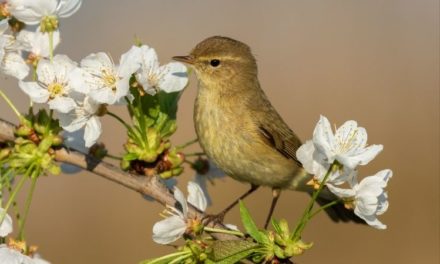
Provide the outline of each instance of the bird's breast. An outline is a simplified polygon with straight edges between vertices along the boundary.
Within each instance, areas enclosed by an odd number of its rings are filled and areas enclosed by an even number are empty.
[[[196,100],[194,116],[195,129],[201,145],[205,152],[212,161],[228,175],[238,180],[252,183],[258,185],[265,185],[275,187],[283,186],[287,182],[291,180],[295,167],[292,161],[286,159],[276,151],[275,151],[263,141],[253,121],[252,113],[248,111],[243,103],[238,96],[232,100],[225,98],[218,94],[214,91],[205,89],[199,89],[198,95]]]

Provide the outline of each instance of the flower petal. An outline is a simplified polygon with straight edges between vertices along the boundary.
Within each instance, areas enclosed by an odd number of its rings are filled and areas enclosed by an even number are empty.
[[[139,69],[141,65],[141,50],[140,48],[136,46],[132,46],[130,50],[123,54],[122,55],[120,59],[120,64],[118,70],[119,76],[122,77],[129,77]]]
[[[9,235],[13,231],[12,218],[6,213],[4,219],[3,218],[3,222],[0,223],[0,237],[5,237]],[[0,208],[0,214],[1,214],[5,213],[5,210],[2,208]]]
[[[188,202],[200,210],[204,212],[206,210],[207,206],[207,200],[201,187],[196,183],[192,181],[189,181],[187,186],[188,190]]]
[[[14,77],[20,80],[24,79],[29,73],[30,70],[29,67],[24,60],[20,54],[16,52],[8,52],[4,55],[3,60],[1,66],[1,70],[6,74]]]
[[[97,116],[92,116],[87,122],[85,128],[84,139],[86,143],[85,145],[86,147],[90,147],[96,143],[102,132],[101,126],[101,122]]]
[[[49,106],[49,108],[57,111],[63,113],[67,113],[73,110],[77,106],[75,102],[72,98],[68,97],[60,96],[58,96],[48,102]]]
[[[186,200],[182,192],[176,187],[174,187],[174,196],[177,201],[180,205],[182,210],[183,216],[185,217],[187,216],[188,208]]]
[[[41,88],[36,82],[29,82],[19,81],[19,87],[31,98],[33,102],[38,103],[45,103],[48,101],[49,97],[49,92],[45,89]]]
[[[320,152],[326,156],[327,160],[328,163],[332,163],[334,161],[333,154],[334,150],[333,152],[335,142],[335,138],[329,122],[327,118],[326,117],[321,115],[319,120],[315,128],[313,135],[313,141],[316,149]]]
[[[188,82],[188,77],[187,70],[186,66],[181,63],[176,62],[172,62],[160,67],[158,71],[162,73],[159,83],[159,88],[165,92],[170,93],[180,91],[185,88]]]
[[[177,240],[182,237],[185,232],[186,228],[186,222],[180,217],[175,215],[164,219],[154,224],[153,229],[153,239],[156,243],[161,244],[168,244],[173,242]]]
[[[80,7],[81,7],[82,1],[83,0],[60,0],[60,1],[57,8],[57,14],[61,17],[68,17],[77,12]]]

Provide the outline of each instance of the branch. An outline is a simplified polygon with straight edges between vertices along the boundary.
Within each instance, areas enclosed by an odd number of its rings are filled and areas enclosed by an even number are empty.
[[[173,205],[177,202],[172,194],[163,183],[159,180],[158,176],[154,177],[139,176],[126,172],[111,164],[75,150],[66,148],[62,148],[55,151],[55,157],[56,161],[74,165],[89,171],[93,174],[98,175],[109,180],[135,191],[143,195],[147,195],[163,205]],[[15,126],[11,123],[0,118],[0,142],[11,141],[15,140],[14,131]],[[193,206],[189,205],[188,210],[189,215],[192,219],[196,217],[200,219],[206,216]],[[215,234],[215,238],[222,240],[234,240],[239,238],[235,236],[224,234]],[[207,226],[214,227],[225,228],[224,225],[220,224],[211,223]]]

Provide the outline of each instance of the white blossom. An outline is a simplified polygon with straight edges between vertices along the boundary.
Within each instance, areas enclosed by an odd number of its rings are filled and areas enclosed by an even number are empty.
[[[137,73],[136,78],[143,87],[146,92],[152,95],[159,91],[163,91],[170,93],[180,91],[188,84],[187,68],[184,64],[177,62],[172,62],[162,66],[159,66],[158,56],[153,48],[144,45],[140,47],[132,47],[133,51],[139,54],[141,61],[141,67]]]
[[[11,248],[10,248],[5,244],[1,244],[0,247],[0,263],[15,264],[34,264],[33,260],[29,257],[25,255],[24,255],[19,251],[15,249]]]
[[[21,51],[14,36],[5,34],[0,34],[0,71],[7,75],[12,76],[20,80],[24,79],[29,73],[29,67],[26,63],[24,59],[22,58]]]
[[[71,89],[68,78],[70,72],[76,67],[76,63],[71,60],[65,55],[56,55],[53,59],[52,64],[49,60],[43,59],[40,60],[37,67],[37,73],[38,79],[37,81],[29,82],[20,81],[19,85],[22,90],[31,97],[32,101],[36,103],[48,103],[50,108],[58,111],[62,113],[67,113],[73,110],[76,105],[73,98],[74,91]]]
[[[17,0],[8,0],[9,8],[11,14],[19,20],[27,24],[32,25],[40,24],[42,20],[47,17],[68,17],[75,13],[81,6],[82,0]]]
[[[31,56],[39,58],[44,57],[49,57],[50,53],[49,37],[47,33],[43,33],[38,30],[34,32],[25,30],[21,30],[17,37],[17,40],[20,44],[22,46],[22,50],[30,52]],[[60,42],[60,35],[59,31],[53,31],[53,51],[57,47]]]
[[[182,192],[176,187],[174,189],[174,197],[178,203],[178,207],[167,206],[168,217],[154,224],[153,229],[153,239],[156,243],[163,244],[168,244],[174,242],[184,235],[191,222],[188,216],[188,202],[200,210],[204,212],[208,204],[199,185],[190,181],[188,184],[188,194],[189,192],[187,202]]]
[[[388,200],[387,193],[383,190],[387,185],[388,181],[392,176],[392,171],[387,169],[380,171],[374,175],[365,177],[359,184],[354,176],[350,182],[349,181],[351,189],[344,189],[332,186],[331,184],[327,185],[330,190],[344,201],[348,207],[354,207],[354,213],[361,218],[366,221],[367,224],[378,229],[384,229],[387,227],[377,219],[377,216],[382,214],[388,209]]]
[[[4,209],[0,207],[0,215],[5,214],[3,221],[0,224],[0,237],[5,237],[9,235],[13,230],[12,220],[10,216],[6,213]],[[0,263],[2,263],[1,261]]]
[[[313,135],[313,142],[316,149],[323,154],[326,162],[330,164],[336,160],[349,169],[354,169],[359,165],[366,165],[383,149],[383,145],[372,145],[367,147],[367,134],[365,128],[357,126],[357,122],[352,120],[345,122],[342,126],[337,129],[334,135],[327,117],[321,116],[315,128]]]
[[[324,179],[325,176],[331,165],[326,160],[323,154],[316,150],[312,140],[309,140],[297,149],[296,155],[298,159],[302,164],[305,170],[310,174],[314,175],[314,179],[321,183]],[[331,184],[338,185],[342,184],[348,180],[353,170],[337,170],[332,172],[328,177],[326,182]]]
[[[90,97],[91,97],[97,102],[110,105],[124,102],[124,97],[128,95],[129,91],[129,81],[131,76],[140,66],[138,61],[139,59],[134,56],[135,54],[129,51],[121,56],[119,68],[117,67],[109,56],[105,53],[101,52],[92,54],[83,59],[80,64],[81,68],[76,69],[71,73],[71,77],[73,88],[79,92],[83,92],[87,91]]]
[[[81,100],[77,100],[75,106],[73,110],[67,113],[58,113],[60,124],[62,128],[69,132],[73,132],[85,127],[84,133],[85,147],[90,147],[96,143],[102,132],[101,123],[99,119],[100,111],[102,111],[102,105],[96,102],[91,98],[86,96]]]

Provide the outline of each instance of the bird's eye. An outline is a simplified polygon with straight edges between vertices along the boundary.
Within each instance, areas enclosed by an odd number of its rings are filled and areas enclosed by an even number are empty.
[[[214,67],[216,67],[220,65],[220,60],[216,59],[214,59],[210,61],[210,65]]]

